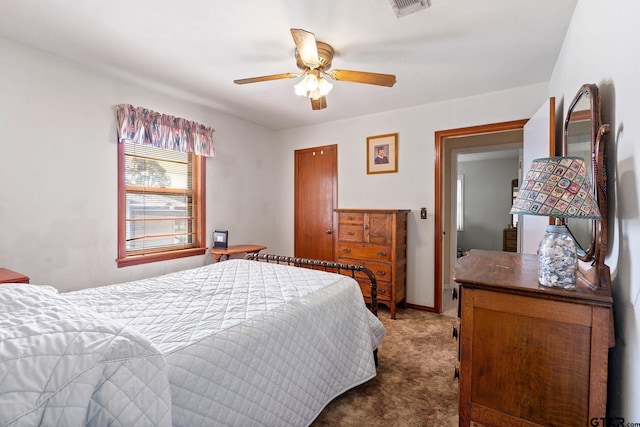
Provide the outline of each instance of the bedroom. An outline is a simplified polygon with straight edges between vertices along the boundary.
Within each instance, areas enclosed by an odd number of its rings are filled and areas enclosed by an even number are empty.
[[[530,117],[548,96],[556,96],[558,110],[563,110],[581,84],[591,81],[603,87],[603,109],[613,127],[610,144],[616,211],[610,228],[612,241],[607,259],[613,275],[617,345],[611,355],[609,403],[611,414],[637,423],[640,419],[638,400],[640,369],[635,361],[639,349],[637,301],[640,283],[634,260],[640,255],[638,209],[640,166],[637,159],[638,121],[638,58],[636,17],[640,15],[635,1],[618,1],[605,5],[594,0],[579,0],[562,48],[548,81],[504,90],[316,125],[275,131],[181,98],[116,78],[4,38],[0,39],[2,96],[0,100],[0,177],[2,181],[0,219],[4,225],[0,245],[1,266],[28,274],[34,283],[49,283],[64,291],[136,279],[205,264],[203,256],[120,269],[114,263],[117,240],[116,202],[117,198],[114,105],[125,101],[214,126],[218,157],[208,163],[207,229],[228,228],[232,242],[264,243],[272,253],[293,254],[293,181],[293,149],[338,143],[341,159],[362,158],[366,136],[395,132],[400,133],[400,173],[367,177],[363,163],[356,168],[339,161],[339,205],[343,207],[393,207],[411,209],[409,251],[413,262],[408,271],[408,302],[425,307],[433,306],[433,219],[433,132],[441,130]],[[422,221],[415,216],[420,206],[427,206],[430,220]],[[379,190],[389,195],[383,203],[378,198]]]

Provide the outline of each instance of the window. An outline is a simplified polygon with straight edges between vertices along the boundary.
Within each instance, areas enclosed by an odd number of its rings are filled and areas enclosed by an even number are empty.
[[[204,180],[205,166],[204,157],[193,154],[159,148],[152,146],[123,141],[119,146],[118,259],[118,267],[202,254],[205,250],[205,240],[204,221],[205,217]]]
[[[464,231],[464,175],[458,175],[457,177],[456,198],[457,196],[456,213],[456,221],[457,231]]]

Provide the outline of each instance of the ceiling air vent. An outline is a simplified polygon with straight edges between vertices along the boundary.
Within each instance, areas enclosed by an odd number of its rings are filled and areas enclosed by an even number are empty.
[[[389,0],[393,10],[398,18],[400,18],[421,10],[428,8],[430,5],[429,0]]]

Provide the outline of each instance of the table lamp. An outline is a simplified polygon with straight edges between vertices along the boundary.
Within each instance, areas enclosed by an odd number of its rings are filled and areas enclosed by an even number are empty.
[[[541,285],[566,289],[575,289],[577,266],[577,247],[568,229],[560,218],[602,219],[594,196],[593,187],[588,177],[584,159],[570,156],[558,157],[540,158],[533,161],[514,201],[510,214],[548,216],[556,218],[556,225],[549,225],[539,246],[538,255],[538,280]]]

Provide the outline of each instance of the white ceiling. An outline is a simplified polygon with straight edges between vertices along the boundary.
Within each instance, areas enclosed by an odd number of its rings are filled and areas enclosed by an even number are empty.
[[[549,81],[577,0],[431,0],[431,8],[397,19],[388,0],[68,0],[0,0],[0,36],[19,42],[153,88],[203,104],[225,113],[277,130],[309,125]],[[293,89],[297,78],[235,86],[234,79],[297,71],[290,28],[300,28],[313,32],[318,40],[331,44],[336,51],[332,68],[395,74],[398,82],[391,88],[335,81],[333,90],[327,97],[328,109],[312,112],[309,100],[295,95]]]

